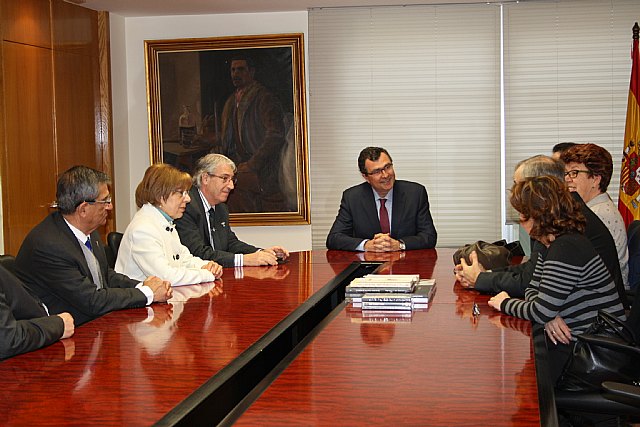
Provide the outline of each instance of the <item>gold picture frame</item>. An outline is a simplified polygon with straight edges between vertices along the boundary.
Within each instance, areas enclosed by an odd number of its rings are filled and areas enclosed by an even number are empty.
[[[238,182],[228,201],[231,225],[289,225],[310,223],[307,138],[303,33],[205,38],[160,40],[145,40],[145,52],[151,163],[165,162],[189,172],[199,157],[211,152],[224,154],[236,161]]]

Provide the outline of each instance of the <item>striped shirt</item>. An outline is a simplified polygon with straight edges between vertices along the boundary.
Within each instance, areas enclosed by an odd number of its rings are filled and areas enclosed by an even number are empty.
[[[552,320],[557,316],[561,316],[572,332],[573,337],[584,332],[595,319],[599,310],[604,310],[625,321],[624,310],[611,275],[589,241],[584,235],[575,233],[559,236],[551,245],[540,252],[531,282],[525,291],[525,301],[513,298],[504,300],[501,305],[501,312],[542,324]]]

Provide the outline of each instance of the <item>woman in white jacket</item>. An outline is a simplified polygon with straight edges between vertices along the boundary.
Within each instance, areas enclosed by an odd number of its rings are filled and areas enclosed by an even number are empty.
[[[190,199],[188,192],[191,186],[191,176],[167,164],[154,164],[147,169],[143,178],[136,190],[136,204],[140,208],[125,231],[118,252],[115,268],[117,272],[122,273],[134,279],[142,280],[152,274],[170,282],[172,286],[178,286],[212,281],[222,276],[222,267],[215,262],[203,260],[192,255],[187,248],[181,244],[178,234],[174,227],[173,220],[181,217]]]

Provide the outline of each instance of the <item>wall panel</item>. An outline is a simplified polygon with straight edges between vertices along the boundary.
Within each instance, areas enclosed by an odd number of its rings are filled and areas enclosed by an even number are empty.
[[[53,139],[53,87],[51,81],[51,50],[3,41],[4,77],[5,133],[3,176],[3,195],[5,252],[16,255],[25,234],[48,213],[48,205],[55,199],[55,155]]]
[[[1,0],[1,13],[0,20],[2,28],[3,40],[12,41],[20,43],[43,47],[50,48],[51,44],[50,8],[48,0]]]
[[[55,184],[59,174],[74,165],[81,164],[102,170],[111,175],[112,167],[109,131],[110,110],[104,107],[109,105],[110,81],[104,70],[108,70],[109,57],[100,47],[108,46],[108,31],[99,32],[98,12],[58,0],[0,0],[0,32],[3,41],[0,54],[0,145],[2,176],[2,223],[5,253],[16,254],[25,235],[50,212],[48,207],[55,198]]]

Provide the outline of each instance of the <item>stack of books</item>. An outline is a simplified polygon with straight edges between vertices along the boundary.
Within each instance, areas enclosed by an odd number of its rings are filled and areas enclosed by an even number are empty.
[[[426,308],[435,290],[435,279],[422,279],[417,275],[367,275],[361,278],[354,279],[345,289],[345,298],[351,301],[354,307],[360,307],[364,310],[389,311],[410,311],[415,309]]]

